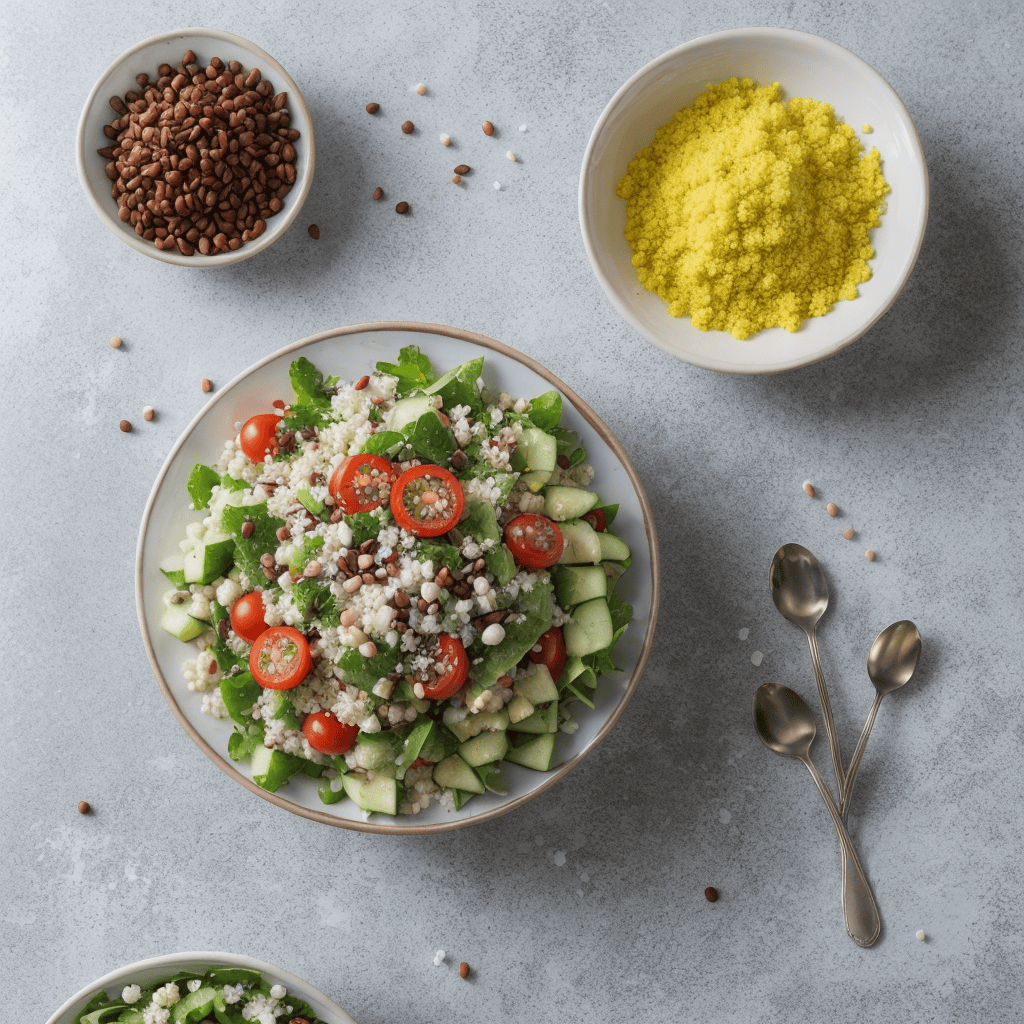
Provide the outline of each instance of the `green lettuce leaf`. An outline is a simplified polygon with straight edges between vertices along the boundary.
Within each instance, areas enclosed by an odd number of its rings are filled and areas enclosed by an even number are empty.
[[[208,507],[213,487],[221,484],[221,477],[215,470],[201,463],[197,463],[191,472],[187,482],[187,489],[193,505],[197,511]]]
[[[552,390],[545,393],[532,400],[530,408],[526,415],[534,425],[545,432],[549,432],[559,424],[562,412],[562,396],[556,391]]]
[[[283,520],[268,514],[266,501],[254,505],[236,506],[229,505],[224,507],[221,517],[223,529],[235,538],[234,561],[250,581],[265,581],[259,558],[266,553],[274,554],[278,546],[277,529],[285,524]],[[241,536],[242,525],[247,521],[253,522],[255,530],[248,539]]]
[[[454,436],[450,428],[444,426],[436,413],[431,411],[421,416],[413,423],[406,426],[403,432],[416,455],[434,464],[446,467],[457,446]]]
[[[472,678],[484,688],[494,684],[501,675],[509,674],[520,659],[524,657],[544,631],[550,627],[552,611],[552,585],[549,577],[543,581],[539,578],[530,591],[522,591],[513,605],[514,610],[525,615],[525,619],[520,622],[504,622],[505,638],[498,646],[485,646],[478,639],[472,646],[472,658],[481,657],[481,662],[472,667]]]
[[[421,391],[430,386],[436,378],[428,357],[423,354],[417,346],[411,345],[400,349],[398,363],[377,362],[376,367],[378,371],[398,377],[398,395],[403,397],[415,391]]]
[[[468,406],[476,416],[484,409],[484,403],[476,384],[483,371],[484,357],[477,357],[463,363],[451,370],[425,389],[425,394],[441,394],[444,408],[450,410],[459,405]]]

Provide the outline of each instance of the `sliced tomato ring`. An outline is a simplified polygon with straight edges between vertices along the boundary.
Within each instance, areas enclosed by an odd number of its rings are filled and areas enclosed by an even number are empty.
[[[277,626],[266,629],[254,643],[249,654],[249,669],[257,683],[264,688],[280,690],[292,689],[301,683],[312,666],[312,656],[306,638],[298,630],[288,626]]]
[[[355,725],[341,723],[330,711],[321,710],[306,715],[302,725],[302,732],[311,747],[321,753],[334,756],[345,753],[354,745],[359,731]]]
[[[460,483],[450,472],[436,465],[428,464],[411,468],[402,473],[391,490],[390,505],[396,521],[401,528],[417,536],[432,537],[445,533],[456,525],[461,517],[464,506],[464,494]]]
[[[552,626],[541,635],[528,653],[528,658],[531,662],[543,664],[547,669],[553,681],[558,682],[567,661],[567,652],[561,627]]]
[[[387,499],[396,476],[395,468],[391,462],[380,455],[363,453],[347,457],[335,468],[328,485],[330,493],[345,514],[354,514],[379,508]]]
[[[435,678],[429,683],[419,680],[423,686],[424,694],[427,699],[440,700],[454,696],[463,686],[468,676],[470,664],[467,652],[458,638],[447,634],[441,634],[438,639],[438,648],[431,671]]]
[[[524,513],[517,516],[506,525],[504,535],[506,544],[518,563],[530,568],[547,568],[558,562],[564,547],[564,539],[558,526],[551,520],[541,515],[533,513]]]
[[[607,528],[607,523],[604,511],[600,508],[595,508],[585,514],[582,518],[589,523],[596,532],[605,532]]]

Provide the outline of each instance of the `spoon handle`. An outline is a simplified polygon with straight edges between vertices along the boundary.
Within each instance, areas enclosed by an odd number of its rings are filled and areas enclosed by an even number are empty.
[[[843,770],[838,738],[831,709],[829,697],[821,667],[815,633],[813,628],[805,630],[810,651],[813,669],[834,769],[837,782],[837,792],[841,799],[844,792],[845,780],[845,774]]]
[[[860,762],[866,746],[874,721],[882,700],[883,694],[877,693],[871,709],[868,715],[848,770],[845,781],[845,786],[841,792],[840,813],[844,821],[847,817],[852,797],[853,790]]]
[[[871,946],[876,940],[880,932],[880,920],[870,885],[858,859],[854,848],[832,796],[809,756],[805,755],[802,760],[810,771],[830,813],[839,837],[842,854],[842,897],[845,926],[848,934],[856,943],[863,947]]]

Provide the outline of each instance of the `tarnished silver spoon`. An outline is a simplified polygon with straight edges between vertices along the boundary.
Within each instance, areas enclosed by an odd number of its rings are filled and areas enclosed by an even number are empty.
[[[883,697],[907,683],[915,671],[921,652],[921,635],[915,624],[908,620],[900,620],[886,627],[878,636],[871,647],[867,660],[867,672],[876,691],[876,697],[866,720],[846,776],[845,785],[841,792],[840,811],[844,820],[847,816],[858,769],[875,718]]]
[[[858,944],[865,947],[872,945],[880,934],[880,920],[870,885],[859,861],[838,809],[827,787],[810,759],[809,751],[817,730],[810,706],[794,691],[775,683],[767,683],[759,687],[754,696],[753,707],[756,731],[764,744],[775,752],[801,760],[811,773],[833,820],[839,838],[842,854],[842,901],[845,925],[848,934]]]
[[[770,569],[770,584],[773,601],[783,616],[804,630],[809,647],[816,684],[837,783],[837,794],[842,797],[845,781],[839,745],[828,693],[821,668],[815,633],[816,624],[827,609],[829,599],[828,588],[823,571],[817,559],[808,549],[798,544],[786,544],[779,548],[772,561]]]

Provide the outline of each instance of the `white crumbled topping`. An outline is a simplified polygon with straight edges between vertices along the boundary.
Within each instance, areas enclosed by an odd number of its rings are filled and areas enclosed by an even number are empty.
[[[229,712],[223,699],[221,692],[218,688],[204,694],[202,700],[200,712],[219,719],[224,719],[229,717]]]
[[[225,1002],[229,1004],[235,1004],[240,1000],[244,992],[243,988],[241,984],[234,985],[236,986],[224,985],[223,992]]]
[[[287,992],[286,988],[279,984],[274,984],[270,990],[270,997],[277,1000],[281,1000],[286,996]]]
[[[440,966],[444,962],[446,958],[446,954],[444,950],[439,949],[436,952],[433,959],[434,966]]]
[[[169,982],[157,989],[153,994],[152,1000],[157,1006],[166,1007],[171,1006],[180,1000],[180,992],[178,986],[173,982]]]
[[[155,1003],[150,1004],[143,1009],[143,1020],[144,1024],[166,1024],[170,1017],[170,1010]]]
[[[134,1004],[141,998],[142,992],[141,987],[137,984],[132,984],[125,987],[122,991],[122,1000],[128,1004]]]
[[[187,987],[190,993],[193,993],[199,990],[203,985],[202,979],[196,978],[194,979],[190,979],[187,983]]]

